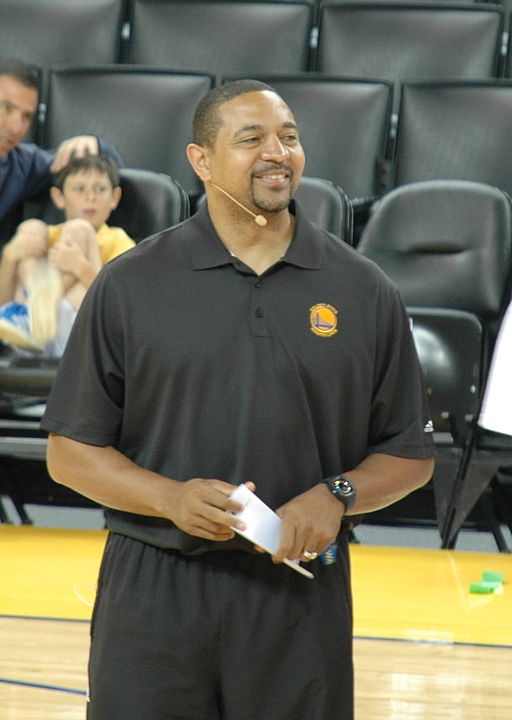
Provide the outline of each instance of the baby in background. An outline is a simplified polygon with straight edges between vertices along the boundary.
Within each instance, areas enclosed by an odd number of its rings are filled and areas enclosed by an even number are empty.
[[[123,229],[107,226],[107,220],[120,201],[121,193],[118,168],[110,157],[88,155],[80,158],[74,158],[55,178],[54,186],[50,190],[52,200],[56,207],[64,211],[65,223],[50,226],[38,219],[30,219],[20,224],[14,236],[4,247],[0,264],[0,342],[58,358],[62,354],[78,309],[89,287],[104,264],[134,246],[134,242]]]

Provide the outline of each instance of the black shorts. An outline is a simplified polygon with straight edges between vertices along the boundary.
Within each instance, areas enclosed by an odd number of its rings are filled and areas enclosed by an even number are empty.
[[[92,637],[89,671],[88,720],[353,720],[352,615],[347,546],[340,548],[337,563],[326,566],[319,559],[307,564],[316,577],[312,581],[283,565],[274,565],[269,556],[235,551],[210,552],[193,557],[165,550],[111,533],[104,553],[91,629]]]

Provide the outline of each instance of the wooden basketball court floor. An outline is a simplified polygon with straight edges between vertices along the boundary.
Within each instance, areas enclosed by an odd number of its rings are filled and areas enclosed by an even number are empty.
[[[356,720],[512,720],[512,556],[507,554],[351,545],[355,620]],[[98,567],[106,533],[98,530],[70,530],[0,525],[0,719],[5,720],[84,720],[89,623]],[[491,594],[471,594],[469,584],[480,581],[483,570],[503,573],[503,586]]]

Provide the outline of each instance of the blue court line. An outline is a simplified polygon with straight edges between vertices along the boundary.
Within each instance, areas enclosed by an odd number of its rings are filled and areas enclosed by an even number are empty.
[[[400,638],[377,636],[354,635],[353,639],[384,641],[422,644],[445,645],[455,645],[475,647],[482,647],[508,649],[512,649],[512,645],[477,642],[469,642],[427,638]],[[4,614],[0,614],[0,618],[18,619],[22,620],[67,622],[78,623],[90,623],[90,620],[68,618],[37,616],[31,616]],[[0,677],[0,682],[14,682],[4,680]],[[80,691],[70,691],[73,692],[82,692]]]
[[[24,687],[28,687],[38,689],[42,689],[73,694],[81,695],[85,696],[87,691],[76,689],[29,682],[17,680],[2,678],[0,676],[0,683]]]
[[[387,641],[399,643],[423,644],[432,645],[462,646],[475,647],[482,647],[503,649],[512,650],[512,646],[503,644],[483,643],[459,641],[416,638],[398,638],[374,636],[353,635],[353,639],[356,640]]]
[[[90,619],[70,618],[66,618],[51,616],[18,615],[12,614],[4,614],[0,613],[0,618],[15,619],[27,620],[44,621],[68,622],[77,623],[90,623]]]

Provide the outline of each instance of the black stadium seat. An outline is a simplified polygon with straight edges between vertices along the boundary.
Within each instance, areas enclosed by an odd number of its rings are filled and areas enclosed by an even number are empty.
[[[125,0],[95,0],[91,3],[80,0],[0,0],[0,54],[19,58],[27,62],[41,66],[45,72],[53,65],[94,65],[118,62],[122,27],[125,16]]]
[[[132,0],[130,37],[125,61],[185,71],[210,72],[219,75],[234,73],[277,72],[296,72],[307,69],[313,14],[313,4],[306,2],[235,1],[231,2],[204,0]]]
[[[185,146],[192,138],[192,119],[195,108],[201,97],[209,91],[213,84],[213,76],[193,73],[175,73],[168,71],[120,65],[97,68],[53,70],[50,74],[44,140],[44,146],[52,147],[68,137],[79,134],[94,134],[107,139],[118,149],[127,166],[166,173],[176,179],[190,195],[200,193],[201,186],[186,157]]]
[[[387,80],[397,84],[407,81],[442,78],[494,78],[499,73],[503,27],[503,11],[499,5],[466,3],[397,3],[373,2],[325,3],[321,5],[319,36],[315,69],[320,72]],[[395,110],[400,98],[396,92]]]
[[[400,185],[378,201],[359,242],[358,250],[378,264],[397,285],[411,316],[420,357],[430,391],[438,456],[433,482],[440,532],[444,533],[458,476],[465,464],[493,343],[500,320],[509,298],[512,249],[512,205],[510,197],[500,189],[486,184],[460,180],[433,180]]]
[[[396,141],[395,160],[396,166],[395,185],[438,178],[464,179],[495,185],[512,195],[512,147],[509,140],[512,111],[512,81],[445,81],[403,84]]]
[[[310,219],[322,228],[335,235],[348,244],[353,244],[353,212],[351,202],[342,188],[327,179],[307,176],[303,176],[295,196]]]

